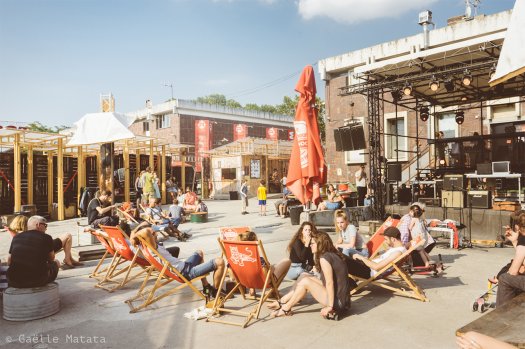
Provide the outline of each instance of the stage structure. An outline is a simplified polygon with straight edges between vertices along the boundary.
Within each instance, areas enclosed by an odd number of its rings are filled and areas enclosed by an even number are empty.
[[[505,37],[506,27],[502,27],[500,22],[489,21],[488,16],[476,24],[476,19],[469,22],[461,22],[461,28],[456,28],[455,33],[451,26],[430,32],[430,36],[425,37],[424,43],[408,47],[409,42],[421,40],[414,37],[405,39],[408,50],[403,52],[404,47],[397,47],[397,53],[389,56],[377,57],[372,56],[373,52],[383,52],[375,47],[365,50],[372,55],[366,64],[357,64],[348,70],[347,84],[338,90],[341,98],[359,95],[366,96],[368,115],[367,121],[369,169],[371,185],[379,199],[373,202],[374,216],[381,219],[385,213],[384,191],[387,186],[385,178],[387,163],[383,143],[385,136],[396,137],[394,161],[400,152],[411,152],[411,150],[399,149],[397,138],[415,139],[416,178],[419,178],[422,141],[427,141],[428,146],[437,146],[441,143],[451,143],[451,139],[436,139],[431,125],[437,113],[443,110],[456,113],[455,121],[460,126],[475,110],[478,126],[473,137],[464,137],[464,141],[488,140],[499,136],[486,134],[487,121],[486,108],[498,105],[502,99],[514,98],[511,103],[521,103],[521,98],[525,93],[525,80],[523,75],[519,75],[494,87],[489,87],[489,81],[494,73]],[[415,118],[416,131],[414,135],[385,132],[385,104],[390,104],[395,111],[397,120],[398,106]],[[336,60],[327,59],[319,63],[322,75],[335,74],[336,70],[331,65],[336,65]],[[426,136],[419,136],[419,122],[426,123],[431,118]],[[509,129],[505,137],[521,137],[521,133],[515,130]],[[487,30],[476,36],[472,36],[480,22]],[[501,13],[498,17],[509,17],[509,13]],[[489,151],[493,150],[483,147],[480,152]],[[426,19],[431,21],[431,15]],[[472,120],[468,120],[472,126]]]

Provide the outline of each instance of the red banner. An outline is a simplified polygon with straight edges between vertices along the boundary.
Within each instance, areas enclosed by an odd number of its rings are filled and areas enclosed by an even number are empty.
[[[266,139],[274,140],[278,140],[278,129],[273,127],[271,128],[266,128]]]
[[[233,127],[234,138],[233,141],[234,141],[248,137],[248,126],[244,124],[234,124]]]
[[[200,172],[202,168],[202,158],[210,155],[202,152],[210,150],[210,125],[208,120],[195,120],[195,166],[196,172]]]
[[[289,130],[287,131],[288,133],[288,139],[289,141],[293,141],[294,139],[294,134],[295,134],[294,130]]]

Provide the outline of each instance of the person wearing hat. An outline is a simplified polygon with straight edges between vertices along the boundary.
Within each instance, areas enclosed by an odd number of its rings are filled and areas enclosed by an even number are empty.
[[[401,240],[401,234],[398,228],[390,226],[386,229],[382,235],[384,235],[385,241],[389,247],[389,249],[375,259],[371,260],[359,254],[355,254],[350,258],[347,259],[347,265],[349,274],[359,277],[367,279],[376,275],[378,271],[393,261],[405,252],[407,251]]]

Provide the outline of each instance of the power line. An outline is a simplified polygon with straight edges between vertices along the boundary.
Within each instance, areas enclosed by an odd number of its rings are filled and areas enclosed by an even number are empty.
[[[239,91],[236,93],[227,96],[227,98],[233,99],[236,98],[248,95],[253,94],[267,88],[272,87],[279,84],[291,79],[299,75],[302,71],[302,69],[286,75],[266,83],[255,87]],[[317,61],[310,65],[314,66],[317,65]]]

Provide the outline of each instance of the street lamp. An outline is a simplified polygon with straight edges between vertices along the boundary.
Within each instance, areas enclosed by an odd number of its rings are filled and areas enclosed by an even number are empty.
[[[171,91],[171,100],[175,99],[174,98],[173,93],[173,85],[172,83],[168,84],[166,83],[164,84],[163,85],[163,86],[168,87],[170,87]]]

